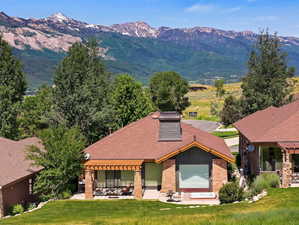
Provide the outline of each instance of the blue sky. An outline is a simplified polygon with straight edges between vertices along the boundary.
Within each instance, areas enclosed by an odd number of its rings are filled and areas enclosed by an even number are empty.
[[[272,32],[278,32],[279,35],[295,36],[299,37],[299,0],[0,0],[0,11],[3,11],[9,15],[23,17],[27,18],[32,17],[37,18],[46,17],[56,12],[61,12],[70,17],[90,23],[108,25],[119,23],[135,21],[144,21],[155,27],[163,26],[178,27],[208,26],[228,30],[234,30],[238,31],[249,30],[257,32],[261,29],[268,28]]]

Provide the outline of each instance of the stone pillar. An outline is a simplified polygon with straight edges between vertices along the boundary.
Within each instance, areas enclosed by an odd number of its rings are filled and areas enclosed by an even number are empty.
[[[93,177],[92,179],[94,171],[90,170],[85,170],[85,199],[93,199]]]
[[[0,218],[4,216],[4,209],[3,200],[3,196],[1,186],[0,187]]]
[[[135,199],[142,199],[142,183],[141,172],[142,171],[138,170],[136,172],[135,170],[134,177],[134,195]]]
[[[176,190],[176,163],[175,159],[169,159],[163,162],[162,179],[161,192],[166,193],[171,190],[175,192]]]
[[[283,155],[282,172],[282,186],[283,188],[287,188],[289,187],[291,183],[292,173],[292,165],[290,161],[290,154],[288,152],[284,151],[283,150]]]
[[[222,186],[228,181],[227,170],[227,163],[225,160],[221,159],[213,159],[212,162],[212,172],[211,176],[212,190],[213,192],[218,193]]]

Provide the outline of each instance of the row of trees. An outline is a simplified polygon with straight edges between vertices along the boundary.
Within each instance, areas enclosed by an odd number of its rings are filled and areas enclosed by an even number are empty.
[[[107,71],[98,53],[98,43],[94,40],[83,43],[75,43],[69,50],[66,56],[58,65],[54,76],[54,83],[53,87],[42,86],[35,96],[24,96],[26,88],[25,78],[20,61],[13,56],[11,48],[0,36],[0,136],[12,139],[18,139],[30,136],[40,136],[47,151],[33,147],[28,150],[28,158],[33,160],[35,164],[44,168],[39,174],[35,183],[34,191],[46,199],[60,197],[64,191],[71,191],[73,182],[81,173],[83,156],[82,151],[86,145],[91,144],[115,130],[146,116],[151,112],[158,110],[165,111],[174,110],[181,111],[190,104],[188,99],[184,97],[188,90],[188,82],[175,72],[163,72],[155,73],[151,78],[149,88],[144,87],[130,75],[124,74],[115,77]]]

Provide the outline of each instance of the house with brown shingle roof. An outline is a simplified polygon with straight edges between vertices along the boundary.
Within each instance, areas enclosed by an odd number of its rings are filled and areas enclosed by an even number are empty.
[[[32,192],[32,187],[35,175],[42,168],[31,166],[32,162],[26,159],[26,150],[28,146],[34,145],[38,147],[42,147],[41,142],[38,138],[29,138],[18,141],[15,141],[0,137],[0,217],[1,217],[7,214],[10,207],[17,204],[23,204],[34,201],[35,197]]]
[[[120,189],[121,190],[131,186],[134,197],[141,200],[146,190],[155,190],[159,192],[164,193],[171,191],[184,193],[188,194],[198,192],[212,192],[217,193],[223,184],[227,182],[227,163],[234,162],[234,158],[223,140],[213,135],[193,127],[181,121],[181,116],[175,112],[155,112],[144,118],[130,124],[120,129],[90,146],[84,150],[87,159],[84,164],[85,174],[85,199],[91,199],[96,195],[103,193],[103,190],[110,192]]]
[[[246,174],[255,175],[266,172],[271,172],[278,173],[281,177],[283,187],[287,187],[291,186],[299,181],[299,109],[299,101],[295,101],[281,107],[270,107],[252,114],[235,123],[234,125],[238,130],[240,134],[239,145],[239,151],[241,159],[241,166]]]

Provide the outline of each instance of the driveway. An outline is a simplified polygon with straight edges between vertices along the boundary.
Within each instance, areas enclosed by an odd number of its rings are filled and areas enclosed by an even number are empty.
[[[221,124],[218,122],[209,121],[203,120],[182,120],[182,122],[192,125],[194,127],[210,133],[216,130]]]

